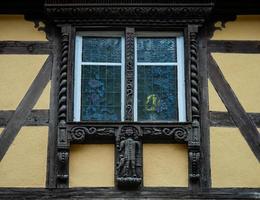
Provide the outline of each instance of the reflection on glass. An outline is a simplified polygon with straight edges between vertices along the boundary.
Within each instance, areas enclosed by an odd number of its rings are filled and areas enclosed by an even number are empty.
[[[82,46],[82,61],[85,62],[105,62],[120,63],[121,61],[121,38],[115,38],[95,37],[83,37]]]
[[[138,120],[143,121],[176,121],[178,118],[177,107],[178,103],[177,102],[177,66],[138,66]]]
[[[82,66],[82,81],[81,86],[82,84],[81,95],[82,93],[81,102],[81,116],[82,120],[95,121],[121,121],[121,66],[100,66],[94,65],[96,66]]]
[[[163,62],[175,62],[177,61],[176,48],[176,38],[138,38],[137,41],[137,56],[138,54],[137,61],[140,62],[158,62],[156,63]]]

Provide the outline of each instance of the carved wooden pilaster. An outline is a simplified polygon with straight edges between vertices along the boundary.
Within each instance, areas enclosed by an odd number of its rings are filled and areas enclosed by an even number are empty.
[[[142,178],[143,174],[142,169],[142,145],[141,138],[142,134],[140,129],[135,126],[121,126],[118,130],[116,134],[116,170],[116,183],[119,188],[130,189],[139,188],[142,183]]]
[[[189,61],[191,80],[191,102],[192,124],[192,129],[191,133],[189,137],[188,145],[189,157],[189,172],[190,186],[197,185],[199,185],[200,175],[200,119],[200,108],[199,89],[198,60],[198,26],[194,25],[190,25],[189,27],[188,25],[189,43],[190,47],[189,56]]]
[[[69,179],[68,160],[69,162],[69,145],[70,147],[67,131],[66,125],[67,117],[67,78],[68,64],[69,52],[70,30],[71,26],[63,26],[61,30],[61,44],[62,42],[61,49],[61,58],[60,71],[59,92],[58,97],[59,99],[58,104],[59,102],[58,109],[58,126],[57,149],[57,168],[56,166],[57,174],[57,179],[56,184],[57,182],[57,188],[67,188],[69,183],[68,181]]]
[[[134,104],[134,36],[135,32],[134,28],[126,28],[125,35],[125,47],[126,45],[125,54],[125,69],[126,85],[125,108],[125,120],[128,121],[133,121],[134,115],[133,116]]]

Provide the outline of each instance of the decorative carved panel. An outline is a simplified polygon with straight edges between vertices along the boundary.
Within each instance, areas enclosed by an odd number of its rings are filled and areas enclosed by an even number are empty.
[[[116,137],[116,181],[118,187],[130,189],[131,188],[137,188],[141,185],[142,181],[142,144],[141,139],[142,133],[137,127],[133,126],[122,126],[118,131]]]

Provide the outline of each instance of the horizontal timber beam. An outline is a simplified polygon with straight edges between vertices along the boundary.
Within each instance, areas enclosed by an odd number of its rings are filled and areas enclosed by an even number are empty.
[[[260,54],[260,41],[238,41],[226,40],[228,41],[222,40],[209,40],[208,43],[208,51],[210,52],[229,53],[247,53],[251,54],[258,53]]]
[[[246,188],[248,189],[238,188],[233,188],[213,189],[203,192],[198,192],[194,193],[185,188],[145,188],[141,190],[133,191],[123,191],[117,190],[113,188],[81,188],[59,189],[49,189],[25,188],[23,189],[5,188],[0,190],[0,198],[13,200],[17,199],[35,199],[33,200],[42,199],[54,199],[58,200],[71,199],[128,199],[132,198],[137,199],[198,199],[256,199],[260,197],[260,189]]]
[[[210,126],[217,127],[236,127],[235,123],[233,122],[232,118],[228,112],[224,112],[210,111],[209,114],[210,122]],[[253,122],[255,123],[257,127],[260,127],[260,113],[247,113]]]
[[[48,54],[50,53],[52,49],[52,45],[50,42],[40,41],[0,41],[0,54]]]
[[[32,110],[28,117],[27,118],[24,124],[24,126],[48,126],[49,122],[49,110]],[[0,127],[5,127],[13,115],[15,111],[11,110],[7,110],[5,111],[0,111]]]

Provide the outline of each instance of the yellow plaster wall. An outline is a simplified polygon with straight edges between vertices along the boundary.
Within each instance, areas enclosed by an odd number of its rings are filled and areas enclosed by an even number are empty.
[[[38,100],[33,109],[49,109],[50,99],[50,93],[51,85],[51,81],[49,81],[49,82],[46,86]]]
[[[210,80],[208,80],[208,86],[209,98],[208,96],[209,100],[209,110],[212,111],[218,111],[227,112],[226,108],[216,91],[212,84]]]
[[[48,127],[23,127],[18,134],[13,143],[8,150],[6,154],[0,163],[0,187],[45,187],[47,158],[47,147],[48,131]]]
[[[210,128],[211,164],[212,187],[217,187],[215,188],[224,187],[260,187],[260,177],[259,179],[260,171],[260,165],[258,161],[247,144],[240,132],[237,128],[214,128]]]
[[[114,187],[114,145],[102,144],[90,144],[86,145],[72,145],[70,153],[70,164],[69,169],[70,177],[70,181],[69,183],[70,187]]]
[[[144,186],[151,187],[161,186],[164,187],[188,187],[188,165],[187,146],[179,144],[144,144],[143,148],[144,178]]]
[[[228,82],[232,88],[238,98],[240,102],[247,112],[260,112],[260,89],[259,91],[260,85],[260,75],[259,71],[260,67],[259,62],[260,64],[260,54],[233,54],[216,53],[212,54],[214,58],[218,64],[225,78]],[[210,107],[216,108],[220,109],[220,104],[218,100],[217,101],[210,103]]]
[[[30,21],[25,20],[23,15],[0,15],[0,25],[1,29],[0,34],[0,41],[6,40],[17,41],[47,41],[46,36],[46,35],[43,31],[39,31],[34,27],[34,23]],[[41,26],[45,26],[42,24],[41,22]]]
[[[247,16],[238,16],[236,20],[236,21],[227,22],[226,24],[226,28],[222,28],[222,30],[216,30],[212,39],[215,40],[260,40],[260,15],[251,15]],[[216,25],[216,27],[221,27],[219,21]]]
[[[37,75],[44,63],[48,56],[49,55],[0,55],[0,68],[1,72],[0,79],[0,96],[5,98],[0,98],[0,110],[15,110],[29,88],[34,79]],[[50,83],[46,88],[39,101],[36,106],[36,108],[40,108],[44,109],[49,107]]]

